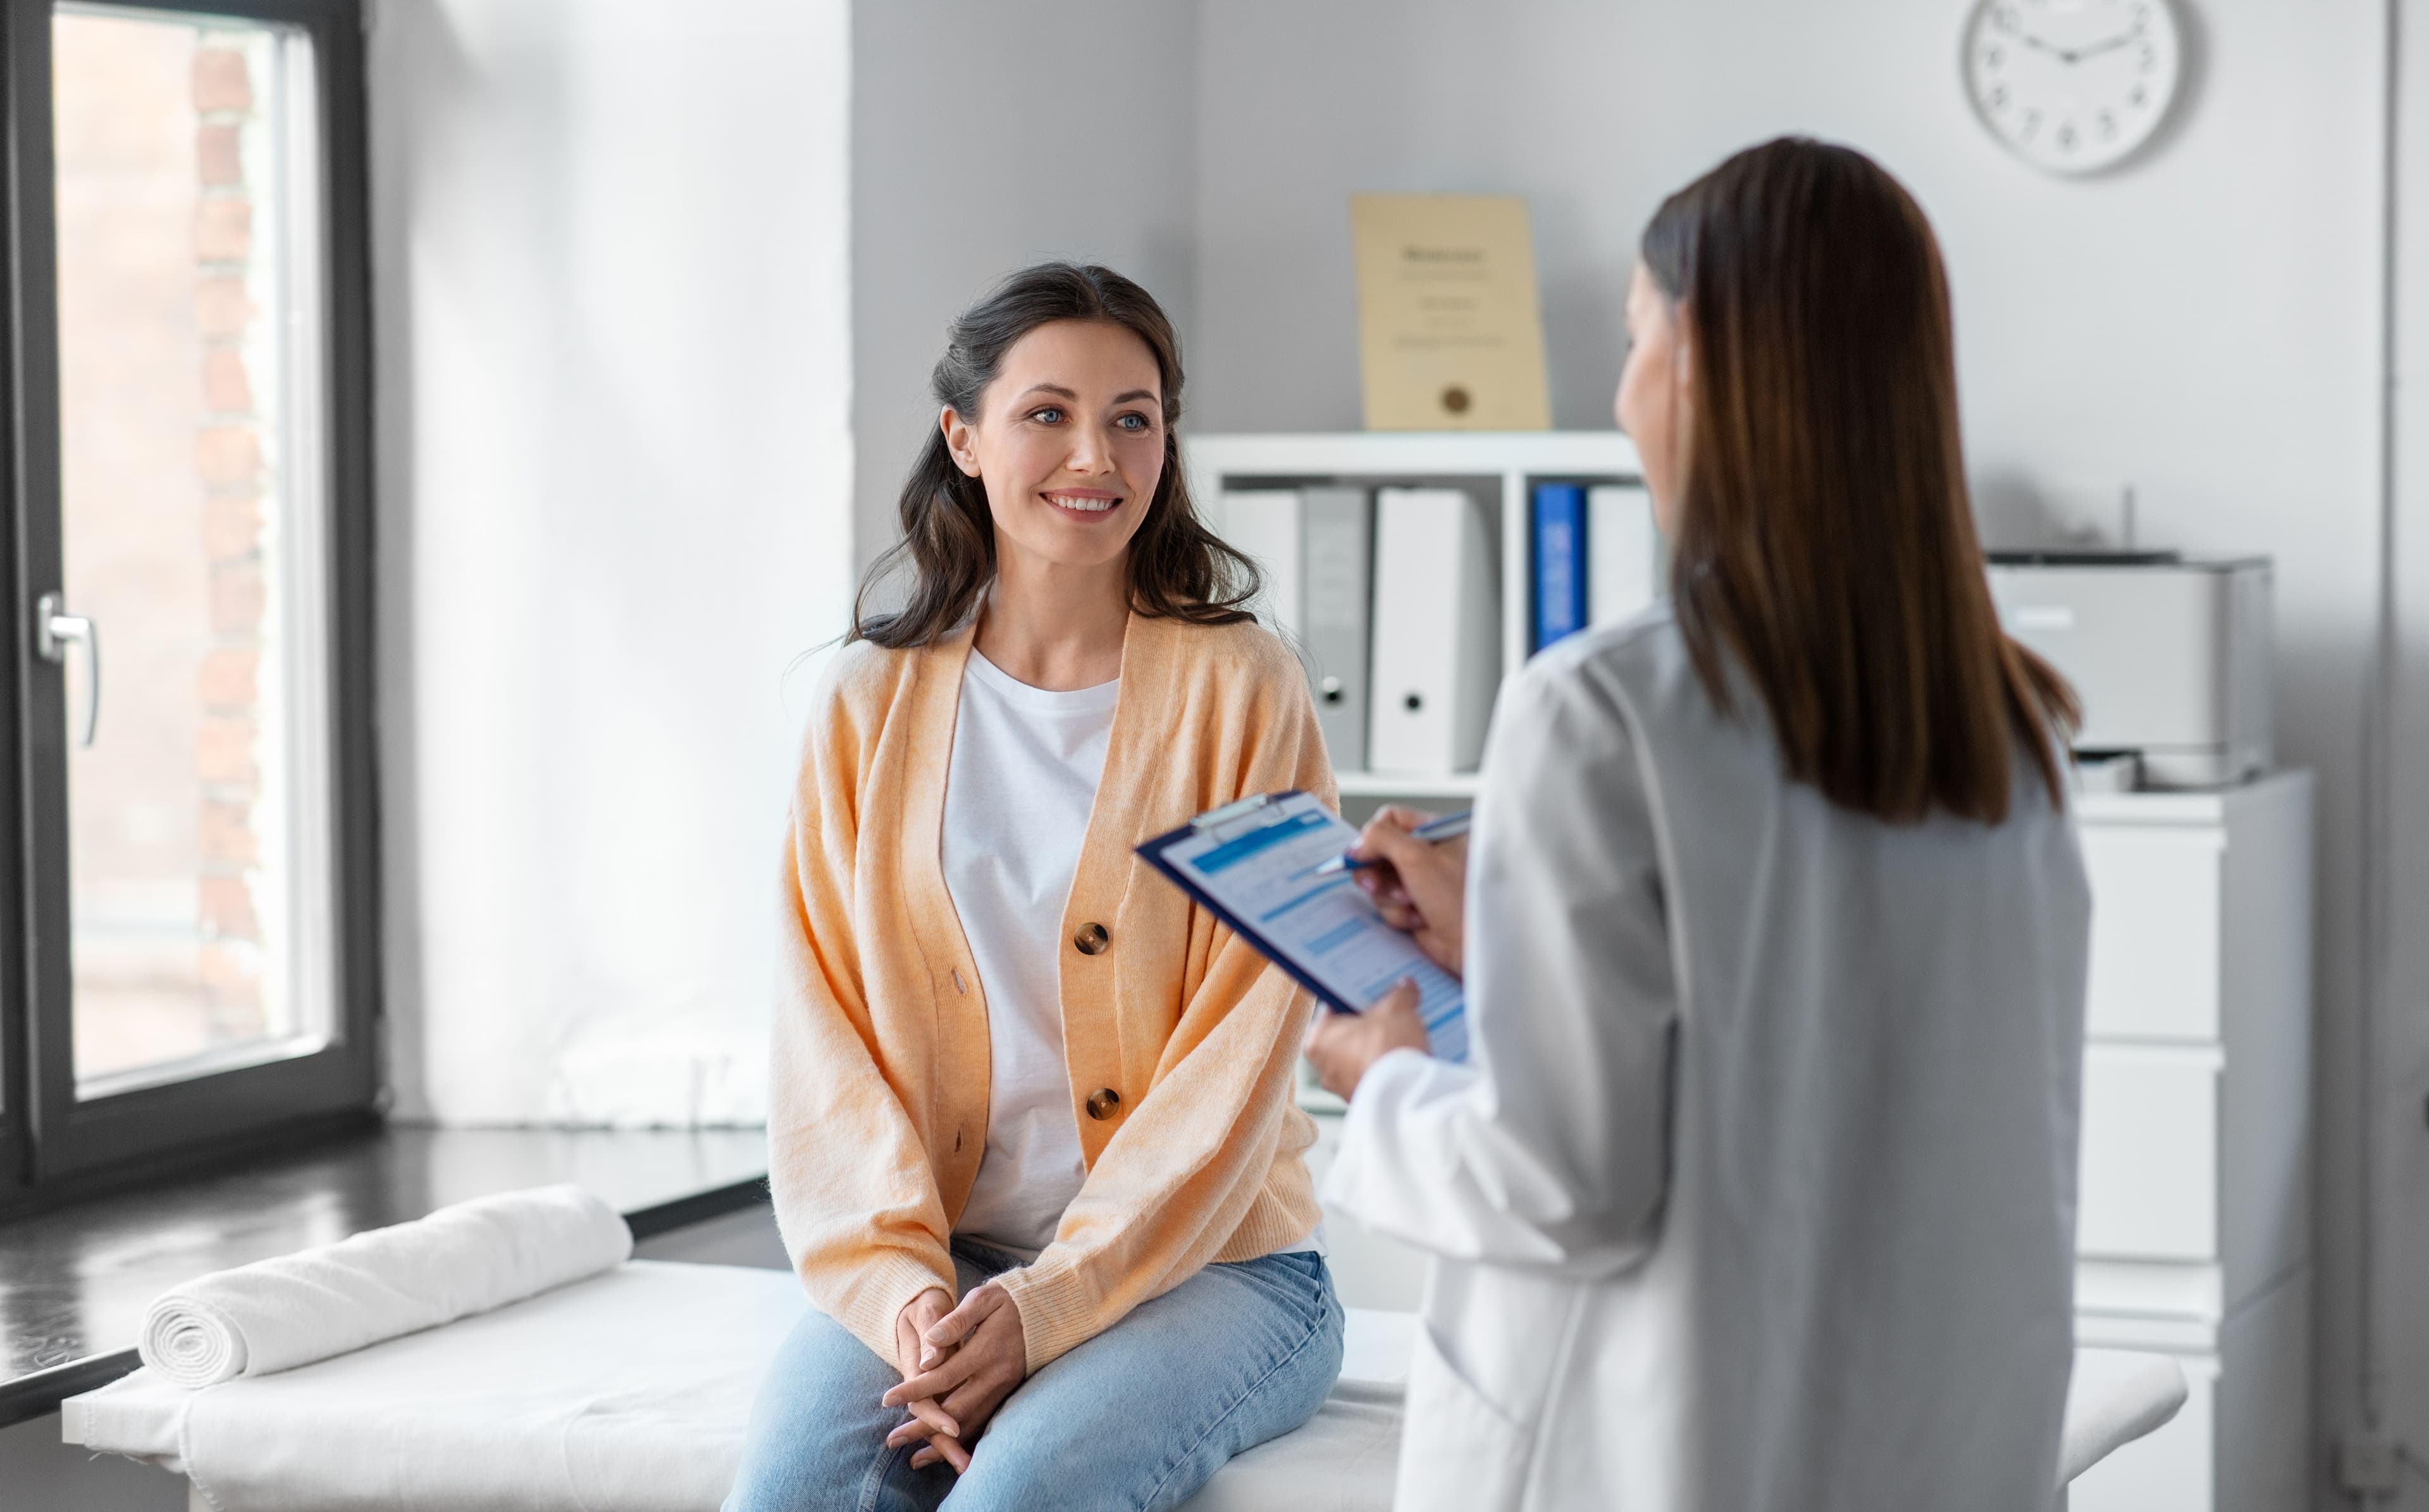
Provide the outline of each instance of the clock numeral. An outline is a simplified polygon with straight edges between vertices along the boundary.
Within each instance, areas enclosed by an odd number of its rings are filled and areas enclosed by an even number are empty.
[[[2074,148],[2076,139],[2074,125],[2070,123],[2060,125],[2055,135],[2055,139],[2059,149],[2070,151]]]
[[[2117,128],[2115,118],[2111,112],[2104,110],[2098,113],[2097,121],[2099,135],[2105,140],[2115,138]]]
[[[1989,103],[1994,110],[2004,110],[2008,103],[2008,91],[2004,84],[1992,88],[1989,95]]]
[[[2138,108],[2143,107],[2147,101],[2147,95],[2144,87],[2138,83],[2133,88],[2127,97],[2129,105]]]
[[[2004,66],[2004,50],[1994,43],[1986,47],[1983,56],[1983,62],[1986,67],[1995,70]]]
[[[2041,119],[2041,111],[2036,108],[2031,108],[2026,110],[2021,128],[2021,136],[2029,140],[2037,132]]]
[[[2157,55],[2156,48],[2146,41],[2141,47],[2140,56],[2141,72],[2150,72],[2156,66]]]

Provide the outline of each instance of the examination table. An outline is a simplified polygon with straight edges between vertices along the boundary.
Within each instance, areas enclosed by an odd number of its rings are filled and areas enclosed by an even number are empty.
[[[63,1405],[67,1441],[147,1460],[190,1477],[192,1507],[219,1512],[714,1512],[726,1493],[758,1378],[806,1301],[791,1274],[750,1268],[636,1261],[509,1306],[301,1367],[186,1391],[145,1369]],[[1192,1512],[1386,1512],[1392,1497],[1402,1383],[1416,1323],[1411,1315],[1350,1309],[1343,1380],[1311,1424],[1236,1458],[1188,1505]],[[2187,1393],[2182,1372],[2165,1357],[2082,1350],[2069,1400],[2058,1485],[2172,1417]]]

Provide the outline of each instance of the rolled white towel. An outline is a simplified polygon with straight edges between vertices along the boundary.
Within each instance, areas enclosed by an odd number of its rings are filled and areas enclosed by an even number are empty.
[[[339,1242],[206,1275],[164,1293],[149,1308],[138,1351],[146,1365],[174,1385],[194,1389],[232,1378],[282,1371],[476,1314],[613,1268],[630,1258],[633,1239],[622,1218],[603,1201],[580,1187],[562,1185],[497,1194],[440,1208],[425,1218],[355,1235]]]

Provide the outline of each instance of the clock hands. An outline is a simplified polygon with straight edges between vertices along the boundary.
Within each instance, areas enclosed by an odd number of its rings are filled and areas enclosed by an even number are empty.
[[[2056,56],[2071,63],[2074,59],[2067,50],[2057,47],[2024,28],[2010,12],[2004,9],[1994,13],[1994,19],[1999,27],[2028,47]]]
[[[2055,57],[2067,65],[2074,66],[2088,58],[2125,46],[2140,37],[2141,30],[2139,25],[2132,30],[2087,47],[2070,49],[2059,47],[2025,30],[2008,16],[2002,14],[1998,18],[2001,26],[2024,45]]]
[[[2091,46],[2078,49],[2071,56],[2061,55],[2071,63],[2128,45],[2139,39],[2142,33],[2138,28]]]

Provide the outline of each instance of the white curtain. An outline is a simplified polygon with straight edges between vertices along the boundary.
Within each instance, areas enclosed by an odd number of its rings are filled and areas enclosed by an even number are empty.
[[[379,398],[381,705],[390,1080],[399,1115],[458,1123],[745,1124],[761,1118],[778,846],[787,783],[818,647],[843,632],[850,599],[849,21],[845,0],[737,0],[673,7],[657,0],[381,0],[371,47]]]

